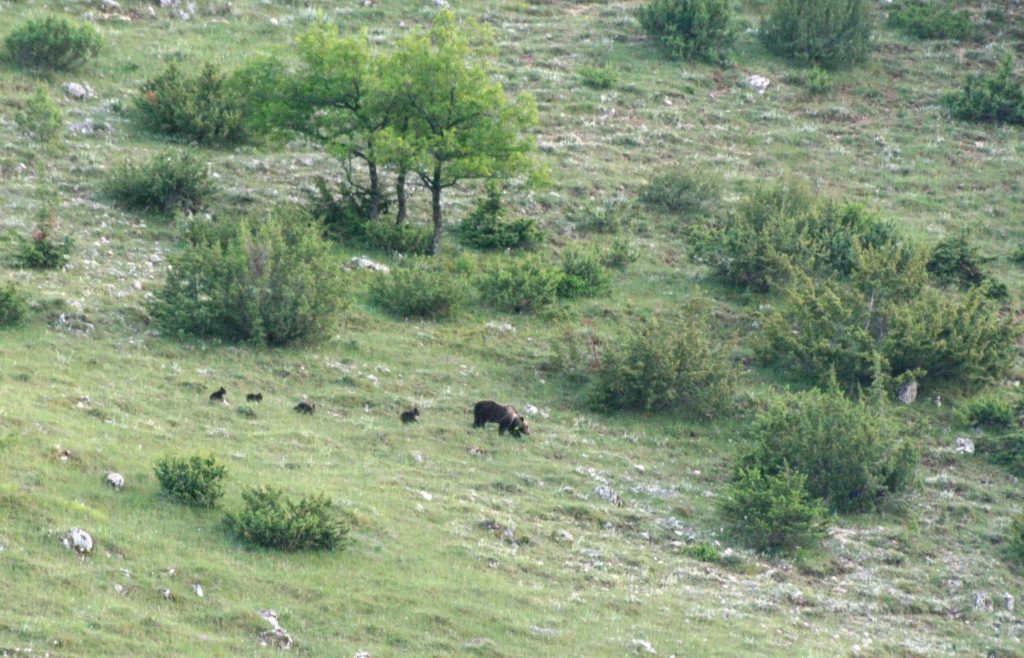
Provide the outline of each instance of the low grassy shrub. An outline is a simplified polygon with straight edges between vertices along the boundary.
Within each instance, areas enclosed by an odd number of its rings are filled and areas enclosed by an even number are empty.
[[[718,550],[710,544],[706,543],[697,543],[683,546],[680,550],[681,553],[691,558],[702,562],[717,563],[722,561],[722,557]]]
[[[27,313],[27,302],[25,297],[19,288],[12,283],[0,284],[0,328],[14,326],[20,323]]]
[[[70,236],[57,237],[56,222],[45,222],[35,227],[29,238],[21,238],[14,256],[15,263],[20,267],[34,269],[58,269],[67,264],[74,243]]]
[[[473,248],[487,250],[507,250],[530,249],[540,244],[543,240],[543,235],[533,219],[525,218],[510,220],[504,219],[504,209],[501,202],[501,190],[491,185],[483,199],[479,200],[475,208],[459,225],[457,231],[460,241],[465,245]]]
[[[478,278],[477,285],[482,299],[486,304],[501,310],[519,313],[535,311],[556,301],[561,277],[561,273],[543,260],[539,255],[529,255],[511,258],[495,258],[486,265],[484,274]]]
[[[709,313],[703,302],[693,302],[688,305],[684,313],[671,319],[653,319],[636,322],[626,329],[620,338],[602,340],[587,390],[591,404],[599,410],[676,411],[698,417],[709,416],[726,410],[731,402],[735,384],[735,373],[725,348],[712,337]]]
[[[588,200],[574,206],[567,214],[567,219],[572,222],[576,230],[585,233],[618,234],[631,226],[633,219],[631,205],[619,198],[598,200]]]
[[[983,436],[975,438],[975,451],[992,463],[1002,466],[1015,477],[1024,477],[1024,432],[1017,431],[997,436]]]
[[[177,210],[192,212],[200,210],[215,189],[206,167],[197,156],[186,151],[159,154],[142,163],[125,161],[114,167],[103,184],[103,192],[119,205],[128,209],[167,213]]]
[[[603,264],[601,254],[594,249],[576,246],[563,250],[560,274],[557,287],[557,296],[566,299],[595,296],[607,291],[611,280],[610,273]]]
[[[600,262],[605,268],[616,269],[622,271],[637,260],[639,256],[639,251],[631,246],[628,240],[621,238],[616,238],[600,253]]]
[[[933,248],[927,264],[927,270],[938,283],[946,285],[954,285],[964,288],[976,287],[982,283],[986,278],[982,268],[983,259],[976,248],[970,243],[965,235],[961,234],[941,239]]]
[[[581,83],[586,87],[597,90],[607,90],[612,88],[616,85],[618,77],[616,72],[613,68],[606,65],[600,66],[595,66],[583,65],[576,70]]]
[[[835,80],[832,74],[826,70],[819,67],[815,66],[805,72],[800,78],[801,85],[810,94],[814,96],[824,96],[830,94],[833,90],[835,86]]]
[[[226,514],[224,523],[240,540],[260,546],[288,551],[311,550],[332,550],[343,545],[351,529],[348,519],[334,513],[332,501],[327,496],[317,495],[302,498],[296,502],[285,498],[281,491],[270,487],[253,487],[242,491],[243,507],[237,512]]]
[[[823,499],[832,510],[838,512],[857,512],[874,508],[886,497],[907,490],[914,482],[918,456],[910,442],[899,439],[896,426],[877,406],[849,399],[838,389],[828,391],[812,390],[804,393],[784,395],[772,401],[752,420],[744,436],[755,447],[740,461],[744,468],[757,468],[764,476],[777,476],[791,469],[805,477],[805,488],[810,496]]]
[[[650,0],[636,9],[636,16],[641,26],[648,36],[657,41],[664,51],[673,57],[711,59],[720,57],[731,44],[733,39],[730,23],[732,15],[729,0]]]
[[[25,103],[24,108],[16,113],[15,120],[20,129],[37,141],[44,143],[51,143],[57,140],[63,130],[65,122],[63,112],[58,104],[52,99],[46,86],[41,84],[36,86],[34,93]]]
[[[235,144],[245,140],[244,119],[240,100],[228,90],[225,76],[216,65],[209,63],[202,66],[194,76],[184,73],[176,63],[170,63],[165,70],[144,84],[134,102],[134,116],[142,128],[154,133],[173,136],[209,145]]]
[[[178,502],[195,507],[214,507],[224,494],[222,482],[227,473],[226,466],[220,463],[212,456],[194,455],[188,458],[180,457],[164,457],[156,462],[154,469],[158,481],[166,494]]]
[[[428,227],[407,223],[397,224],[386,219],[381,219],[365,222],[363,230],[363,242],[370,248],[393,253],[414,256],[431,254],[432,230]]]
[[[834,70],[851,67],[866,60],[870,52],[873,24],[870,0],[772,0],[768,13],[762,20],[760,33],[762,42],[769,51],[805,64],[818,66],[828,70]]]
[[[59,71],[71,70],[79,67],[99,52],[103,42],[96,29],[90,24],[78,23],[59,15],[51,15],[44,18],[27,21],[14,29],[4,40],[4,54],[6,59],[15,64],[26,68]]]
[[[313,190],[307,190],[308,202],[306,207],[312,216],[322,223],[329,234],[333,237],[345,240],[364,240],[370,211],[367,195],[345,181],[338,186],[337,193],[331,190],[326,179],[322,177],[316,177]]]
[[[965,426],[993,430],[1007,430],[1018,426],[1022,410],[1022,401],[1019,397],[1016,401],[1007,399],[1003,396],[991,394],[985,394],[969,400],[956,408],[954,414],[958,423]]]
[[[639,194],[639,201],[649,207],[666,212],[691,216],[700,216],[709,214],[721,205],[723,186],[722,180],[714,175],[701,172],[694,172],[691,168],[675,167],[655,177],[642,188]]]
[[[1014,60],[1011,54],[1007,54],[993,73],[987,74],[974,74],[967,77],[961,90],[945,96],[945,102],[953,117],[967,121],[1002,123],[1024,125],[1024,75],[1018,74],[1015,70]]]
[[[1012,519],[1006,540],[1006,555],[1008,560],[1019,567],[1024,565],[1024,514],[1019,514]]]
[[[918,0],[908,0],[890,10],[888,22],[891,27],[919,39],[938,39],[961,40],[969,38],[974,32],[968,11],[956,11],[933,2],[922,2]]]
[[[828,524],[827,512],[821,501],[808,494],[805,474],[786,468],[774,474],[766,474],[756,467],[741,468],[721,498],[720,513],[730,533],[755,550],[771,553],[784,553],[819,545],[827,530]]]
[[[187,247],[169,258],[170,265],[165,286],[156,293],[149,306],[160,327],[172,335],[189,335],[272,345],[282,345],[320,338],[333,326],[334,314],[341,306],[340,272],[330,256],[330,244],[322,238],[319,227],[306,216],[296,213],[280,212],[264,219],[244,218],[233,222],[213,223],[194,222],[189,229]]]
[[[391,315],[400,318],[418,318],[441,319],[449,317],[464,298],[466,291],[463,278],[446,266],[444,262],[434,258],[417,258],[396,269],[389,275],[378,275],[371,284],[370,293],[373,302]]]

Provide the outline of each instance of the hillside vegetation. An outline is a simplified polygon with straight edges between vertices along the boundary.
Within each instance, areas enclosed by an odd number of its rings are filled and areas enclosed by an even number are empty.
[[[1024,522],[1020,312],[1024,279],[1024,13],[1017,2],[825,0],[843,12],[804,13],[799,0],[601,2],[360,0],[26,1],[0,3],[0,195],[0,656],[490,656],[1024,656]],[[490,399],[516,407],[529,432],[472,428],[474,402]],[[92,550],[65,548],[72,527],[89,532]]]

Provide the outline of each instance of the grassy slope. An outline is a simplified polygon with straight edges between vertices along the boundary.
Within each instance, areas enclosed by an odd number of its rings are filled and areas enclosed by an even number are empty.
[[[949,407],[902,410],[925,455],[925,483],[899,514],[843,518],[817,571],[743,553],[737,567],[712,566],[680,556],[672,541],[717,539],[713,502],[737,447],[729,421],[693,427],[680,419],[587,414],[576,403],[576,394],[540,372],[558,318],[504,318],[483,310],[444,324],[394,323],[356,299],[332,339],[314,348],[272,351],[172,342],[151,333],[140,312],[143,296],[161,281],[164,253],[174,247],[174,227],[114,210],[93,192],[112,160],[162,147],[110,110],[169,59],[212,59],[231,65],[253,54],[287,49],[307,10],[293,5],[236,2],[230,16],[203,14],[186,23],[126,2],[136,20],[99,22],[109,48],[86,71],[50,80],[54,93],[66,79],[89,82],[99,99],[65,107],[113,124],[108,134],[72,138],[56,153],[38,153],[10,121],[33,81],[15,70],[0,69],[4,241],[30,228],[42,184],[60,191],[62,222],[79,244],[68,271],[44,274],[4,269],[41,300],[59,298],[81,306],[98,328],[88,338],[51,329],[52,305],[41,308],[29,326],[0,335],[0,576],[3,580],[0,649],[26,648],[66,656],[221,656],[258,654],[259,608],[276,607],[303,655],[622,655],[647,639],[661,655],[836,655],[861,647],[867,655],[951,655],[1013,650],[1023,629],[1001,603],[1002,591],[1023,595],[1022,580],[999,561],[997,542],[1020,503],[1019,486],[1000,470],[952,456]],[[972,227],[1017,294],[1021,276],[1005,259],[1021,241],[1023,159],[1021,131],[950,123],[937,100],[973,59],[949,44],[911,43],[883,31],[878,56],[864,69],[840,76],[833,96],[815,100],[784,80],[793,69],[762,52],[749,34],[742,35],[735,69],[666,63],[636,33],[627,4],[472,3],[458,8],[494,24],[501,44],[499,67],[509,88],[534,92],[542,110],[541,144],[555,184],[521,204],[560,235],[569,209],[586,197],[630,194],[657,169],[678,161],[726,175],[733,195],[787,171],[808,177],[825,190],[860,198],[929,240],[964,225]],[[220,515],[183,509],[159,498],[150,465],[162,454],[211,451],[230,464],[229,508],[245,483],[274,483],[295,494],[325,491],[354,512],[360,523],[349,551],[327,555],[288,555],[243,549],[220,530]],[[569,306],[561,316],[614,322],[624,314],[666,308],[697,290],[702,272],[688,264],[668,218],[651,218],[636,229],[643,257],[608,298]],[[221,204],[259,209],[295,195],[299,183],[335,165],[307,145],[203,152],[223,185]],[[354,3],[315,5],[349,26],[369,25],[383,43],[432,13],[417,2],[390,2],[366,9]],[[469,429],[471,403],[482,396],[543,409],[532,438],[516,441]],[[729,335],[740,340],[759,301],[713,291]],[[577,66],[606,60],[620,71],[617,88],[599,93],[576,84]],[[98,542],[96,557],[80,562],[60,547],[59,536],[71,525],[87,528]],[[44,5],[3,4],[3,25],[43,12]],[[526,545],[502,543],[481,521],[513,527]],[[249,389],[267,396],[252,419],[236,412]],[[126,474],[128,489],[117,495],[100,484],[109,468]],[[746,73],[764,73],[774,82],[762,98],[745,86]],[[425,412],[419,425],[402,427],[396,414],[414,402]],[[321,406],[314,417],[298,417],[289,408],[306,394]],[[617,508],[594,495],[599,483],[609,484],[625,502]],[[223,383],[234,405],[209,406],[205,395]],[[751,372],[743,380],[754,394],[763,391],[771,373]],[[996,613],[974,610],[975,591],[996,599]],[[498,334],[484,325],[490,320],[514,322],[514,334]],[[459,216],[471,198],[454,197],[450,215]],[[76,15],[98,10],[74,2],[65,6]],[[56,445],[73,450],[73,460],[58,461]],[[552,537],[562,529],[574,535],[570,543]]]

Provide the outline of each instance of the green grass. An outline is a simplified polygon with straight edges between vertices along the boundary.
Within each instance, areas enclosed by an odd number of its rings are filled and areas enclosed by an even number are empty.
[[[46,80],[74,123],[90,117],[112,127],[94,136],[67,135],[55,149],[40,153],[10,120],[36,80],[7,65],[0,66],[0,195],[0,278],[18,281],[37,304],[21,328],[0,331],[0,653],[72,656],[230,656],[259,654],[260,609],[275,608],[302,656],[540,656],[617,656],[642,653],[641,639],[665,656],[793,656],[876,655],[1015,655],[1017,624],[1001,604],[1003,591],[1022,599],[1024,578],[1002,562],[1000,540],[1022,504],[1019,482],[982,460],[956,455],[951,403],[898,410],[924,455],[921,488],[886,513],[842,517],[822,553],[802,561],[769,560],[739,548],[721,535],[714,502],[730,472],[741,415],[700,424],[662,415],[590,413],[578,392],[544,369],[553,339],[586,317],[602,327],[678,305],[701,289],[713,296],[720,335],[746,357],[756,307],[779,300],[725,290],[692,261],[673,217],[639,216],[630,236],[642,255],[603,297],[564,304],[533,317],[466,308],[449,322],[399,322],[367,303],[368,274],[352,275],[353,302],[329,339],[318,345],[272,350],[166,339],[148,324],[143,301],[162,281],[167,252],[177,247],[177,222],[124,212],[100,197],[99,185],[113,163],[166,149],[167,140],[138,132],[121,112],[141,83],[173,58],[193,65],[207,58],[230,67],[259,52],[289,56],[307,11],[300,4],[235,1],[230,15],[212,14],[216,1],[187,23],[141,1],[121,0],[132,21],[96,20],[108,47],[78,73]],[[539,99],[541,159],[553,173],[550,189],[506,195],[511,215],[536,217],[561,248],[566,215],[587,197],[633,196],[648,179],[674,163],[721,174],[729,201],[786,171],[807,178],[823,191],[863,201],[929,243],[966,225],[1018,300],[1023,272],[1008,259],[1024,240],[1024,137],[1019,129],[952,122],[939,103],[966,71],[991,67],[992,55],[946,43],[918,42],[884,29],[869,64],[837,75],[832,93],[815,98],[785,79],[795,70],[742,33],[729,68],[664,60],[630,17],[634,3],[460,2],[458,11],[490,22],[499,40],[499,69],[509,90],[529,90]],[[243,486],[268,483],[294,496],[325,492],[357,519],[351,546],[342,552],[289,554],[246,548],[223,530],[220,512],[187,509],[162,497],[151,466],[161,455],[211,452],[229,466],[223,509],[237,508]],[[257,212],[292,199],[317,175],[340,176],[338,163],[305,143],[201,150],[221,189],[214,207]],[[28,235],[47,186],[57,191],[58,220],[76,244],[66,271],[37,272],[9,268],[15,235]],[[378,2],[375,7],[314,1],[313,8],[385,44],[431,15],[424,2]],[[472,404],[482,398],[541,408],[528,438],[512,439],[470,427]],[[578,68],[598,59],[614,67],[619,82],[609,91],[580,86]],[[740,376],[744,394],[760,399],[774,385],[794,385],[784,374],[753,369]],[[734,550],[737,561],[707,564],[679,553],[689,538]],[[98,548],[84,561],[62,548],[59,537],[73,525],[90,531]],[[61,308],[80,309],[97,328],[87,337],[53,328]],[[0,36],[47,5],[0,4]],[[480,189],[453,192],[446,215],[453,224],[471,210]],[[81,103],[63,100],[61,83],[88,82],[98,97]],[[411,199],[411,219],[428,222],[429,195],[417,188]],[[109,469],[125,474],[127,488],[118,494],[101,483]],[[745,85],[752,72],[773,80],[764,97]],[[487,520],[514,529],[519,545],[480,525]],[[77,2],[51,8],[100,17],[95,6]],[[599,484],[610,486],[625,503],[620,508],[596,496]],[[232,405],[209,405],[207,395],[223,384]],[[416,404],[421,422],[404,427],[397,414]],[[974,609],[975,591],[995,599],[995,612]],[[318,404],[313,417],[291,411],[304,396]],[[490,321],[513,323],[515,332],[489,330]],[[261,405],[244,403],[245,392],[264,393]],[[72,460],[57,460],[57,446],[72,450]],[[341,246],[339,262],[359,253]]]

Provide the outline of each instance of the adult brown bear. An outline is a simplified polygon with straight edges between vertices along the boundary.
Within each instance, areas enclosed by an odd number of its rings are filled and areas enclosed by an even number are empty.
[[[484,400],[476,403],[474,407],[474,427],[483,427],[489,422],[497,422],[499,426],[499,434],[503,434],[508,431],[515,436],[521,434],[529,434],[529,428],[526,419],[518,413],[512,405],[501,405],[491,400]]]

